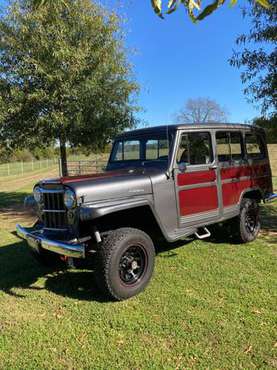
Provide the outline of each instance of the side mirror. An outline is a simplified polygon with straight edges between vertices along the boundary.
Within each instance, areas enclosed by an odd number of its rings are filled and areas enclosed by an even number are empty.
[[[178,164],[178,168],[181,173],[184,173],[186,171],[187,167],[187,165],[183,162],[182,162]]]

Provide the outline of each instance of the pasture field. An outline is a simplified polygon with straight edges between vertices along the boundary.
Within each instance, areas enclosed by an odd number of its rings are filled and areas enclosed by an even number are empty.
[[[6,182],[2,178],[0,185],[0,369],[189,369],[273,369],[277,367],[277,296],[276,292],[277,270],[276,264],[277,252],[277,205],[262,206],[263,230],[255,242],[245,245],[231,244],[226,235],[218,235],[207,242],[189,239],[173,246],[160,245],[153,280],[144,293],[130,300],[118,303],[107,302],[95,289],[91,269],[77,270],[56,270],[39,266],[29,253],[25,244],[15,236],[14,229],[17,221],[27,225],[32,223],[33,217],[26,214],[21,206],[24,196],[30,193],[34,182],[42,176],[41,172],[18,179]]]

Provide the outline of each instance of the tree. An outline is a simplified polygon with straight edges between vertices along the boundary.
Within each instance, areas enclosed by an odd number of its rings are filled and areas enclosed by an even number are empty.
[[[267,142],[270,143],[277,143],[277,114],[275,113],[276,114],[272,114],[270,118],[261,117],[259,118],[255,118],[252,123],[263,128],[266,130],[267,138]]]
[[[176,117],[177,122],[182,123],[193,123],[197,124],[202,123],[213,123],[226,122],[228,114],[226,110],[222,107],[214,100],[207,98],[198,98],[194,99],[188,99],[185,104],[183,110],[182,108]]]
[[[267,9],[257,6],[250,0],[250,7],[244,10],[244,16],[250,17],[252,24],[249,34],[242,34],[237,38],[236,43],[242,50],[234,52],[230,62],[231,65],[242,69],[241,79],[245,86],[244,92],[248,97],[249,101],[256,103],[261,102],[261,110],[263,115],[276,111],[277,105],[277,50],[276,46],[277,38],[277,0],[270,0],[271,8]]]
[[[83,146],[91,148],[100,148],[105,146],[108,139],[126,128],[132,127],[136,122],[134,115],[136,108],[133,99],[138,87],[131,77],[131,68],[127,61],[118,18],[89,0],[70,0],[56,1],[54,7],[47,0],[43,6],[36,8],[31,0],[15,0],[0,21],[0,140],[15,148],[24,146],[31,148],[38,146],[45,146],[59,141],[62,161],[63,174],[67,175],[66,156],[66,148],[68,144],[74,147]]]

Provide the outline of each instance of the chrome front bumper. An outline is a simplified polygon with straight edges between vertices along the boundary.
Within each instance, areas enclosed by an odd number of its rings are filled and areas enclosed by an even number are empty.
[[[273,193],[271,194],[265,198],[265,201],[266,203],[270,202],[277,201],[277,194],[275,193]]]
[[[33,229],[23,227],[18,224],[17,223],[16,228],[17,235],[21,238],[27,241],[28,245],[34,250],[38,252],[40,248],[59,254],[65,256],[75,258],[85,258],[85,245],[82,243],[68,243],[54,240],[50,240],[45,237],[40,231]]]

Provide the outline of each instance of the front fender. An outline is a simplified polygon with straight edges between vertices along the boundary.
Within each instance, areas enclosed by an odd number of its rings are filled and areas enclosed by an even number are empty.
[[[127,199],[107,202],[103,202],[94,204],[85,204],[80,207],[80,221],[87,221],[96,219],[112,213],[120,211],[134,208],[147,205],[152,208],[149,200],[144,198],[140,199]]]

